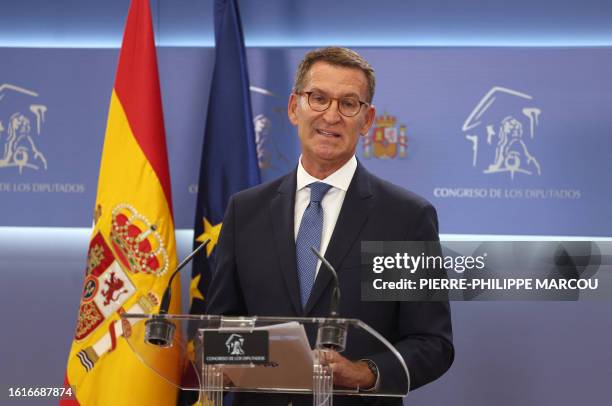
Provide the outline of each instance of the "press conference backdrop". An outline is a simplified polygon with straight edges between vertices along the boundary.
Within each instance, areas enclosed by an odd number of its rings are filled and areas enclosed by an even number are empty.
[[[372,131],[360,140],[357,156],[366,167],[385,179],[425,196],[438,208],[441,233],[610,237],[612,228],[610,174],[612,170],[612,49],[606,48],[367,48],[358,50],[375,66],[378,82],[374,103],[379,111]],[[0,224],[5,227],[0,235],[2,277],[0,301],[3,316],[0,379],[6,386],[58,386],[62,381],[65,362],[74,329],[88,238],[86,227],[91,225],[101,149],[118,50],[108,49],[61,49],[3,48],[0,71]],[[457,303],[453,304],[457,357],[452,370],[439,381],[410,395],[408,404],[537,405],[605,404],[610,399],[609,380],[612,375],[611,327],[608,303]],[[158,52],[177,228],[190,229],[193,223],[198,169],[213,56],[211,48],[160,48]],[[299,153],[297,136],[286,116],[286,104],[296,66],[306,50],[299,48],[249,48],[248,57],[259,164],[264,180],[271,180],[293,169]],[[183,255],[192,242],[188,230],[179,232],[179,245]],[[54,228],[28,234],[21,227],[82,227],[74,232]]]
[[[605,181],[612,169],[609,150],[612,142],[612,51],[606,48],[554,49],[515,49],[359,49],[375,66],[379,83],[374,103],[379,111],[372,130],[360,140],[357,156],[364,165],[385,179],[421,194],[438,207],[442,233],[573,235],[607,236],[612,228],[612,216],[608,214],[612,190]],[[101,146],[117,54],[115,50],[4,49],[0,90],[0,146],[0,190],[3,205],[0,222],[4,226],[85,227],[91,224]],[[159,58],[177,227],[190,229],[193,219],[198,169],[213,54],[210,49],[160,48]],[[259,160],[264,180],[271,180],[293,169],[298,155],[298,139],[286,116],[286,104],[296,66],[303,55],[303,49],[250,49],[248,55]],[[21,137],[21,142],[11,142],[12,137]]]

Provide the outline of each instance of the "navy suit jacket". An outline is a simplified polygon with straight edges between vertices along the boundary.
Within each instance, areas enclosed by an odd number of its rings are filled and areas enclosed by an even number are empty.
[[[418,196],[382,180],[370,173],[359,163],[348,189],[334,230],[324,255],[337,271],[340,282],[341,296],[339,311],[341,317],[360,319],[386,337],[400,352],[409,369],[411,391],[441,376],[451,365],[454,357],[449,302],[361,302],[360,268],[361,241],[438,241],[437,215],[432,205]],[[328,316],[332,283],[332,275],[323,269],[319,270],[308,304],[302,309],[297,275],[294,232],[294,210],[297,169],[286,176],[233,195],[228,205],[216,251],[216,270],[208,292],[206,313],[227,315],[292,316]],[[403,371],[391,360],[392,356],[367,337],[350,337],[345,355],[351,359],[371,358],[379,368],[381,390],[405,390]],[[276,404],[286,406],[290,399],[294,405],[313,403],[303,397],[238,394],[234,404]],[[369,404],[402,405],[399,398],[334,398],[335,404]],[[315,331],[307,331],[312,344]]]

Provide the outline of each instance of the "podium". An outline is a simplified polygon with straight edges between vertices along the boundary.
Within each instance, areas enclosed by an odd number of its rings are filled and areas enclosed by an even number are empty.
[[[199,392],[199,404],[221,406],[224,392],[246,392],[300,394],[312,395],[314,406],[332,406],[334,395],[404,397],[410,388],[409,370],[399,352],[382,335],[358,319],[281,317],[230,317],[214,315],[125,314],[121,318],[131,326],[127,342],[136,355],[145,365],[171,384],[183,390]],[[335,350],[350,360],[374,360],[381,374],[374,388],[345,388],[334,385],[332,371],[325,361],[326,352]]]

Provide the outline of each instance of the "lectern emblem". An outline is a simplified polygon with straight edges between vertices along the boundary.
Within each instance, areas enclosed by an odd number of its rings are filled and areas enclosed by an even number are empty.
[[[245,341],[244,337],[238,334],[231,334],[228,338],[225,343],[229,355],[244,355],[245,353],[243,347]]]

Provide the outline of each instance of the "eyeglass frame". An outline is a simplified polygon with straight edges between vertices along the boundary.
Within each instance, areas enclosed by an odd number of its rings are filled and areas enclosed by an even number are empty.
[[[343,98],[348,96],[344,96],[339,98],[335,98],[331,97],[323,92],[319,92],[328,97],[330,101],[328,105],[325,109],[321,110],[317,110],[313,108],[310,102],[310,98],[311,94],[315,93],[315,91],[300,91],[294,93],[297,95],[307,95],[307,102],[309,106],[313,111],[320,112],[324,112],[328,110],[331,106],[334,99],[337,103],[338,107],[338,111],[341,115],[345,117],[350,118],[357,116],[360,112],[363,106],[369,107],[371,104],[363,101],[358,98],[356,99],[359,103],[359,108],[354,115],[348,115],[344,114],[341,110],[339,101]]]

